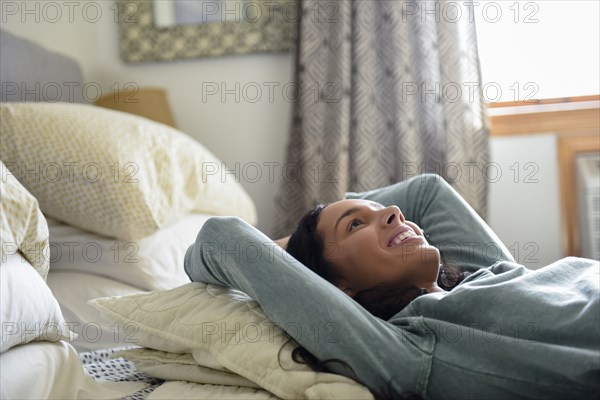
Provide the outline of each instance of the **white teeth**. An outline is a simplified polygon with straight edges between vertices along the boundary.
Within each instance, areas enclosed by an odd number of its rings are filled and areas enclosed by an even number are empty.
[[[411,231],[408,231],[404,232],[400,235],[399,236],[400,239],[403,240],[408,237],[410,237],[414,236]]]
[[[396,236],[396,237],[393,241],[391,247],[399,245],[405,238],[416,236],[410,231],[406,231]]]

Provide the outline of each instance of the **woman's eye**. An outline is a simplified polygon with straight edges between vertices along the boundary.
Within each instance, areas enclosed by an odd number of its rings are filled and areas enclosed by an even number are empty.
[[[349,230],[351,231],[362,223],[359,219],[354,219],[350,222],[349,226]]]

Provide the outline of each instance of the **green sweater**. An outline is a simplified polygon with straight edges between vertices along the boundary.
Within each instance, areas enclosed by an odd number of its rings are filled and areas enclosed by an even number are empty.
[[[374,317],[341,291],[300,264],[258,231],[238,218],[219,217],[208,220],[186,254],[185,269],[192,280],[231,287],[243,291],[256,300],[271,319],[290,334],[299,343],[320,359],[339,358],[350,365],[361,383],[378,393],[390,393],[393,399],[408,391],[432,399],[515,399],[519,398],[550,399],[598,398],[600,391],[599,263],[591,260],[569,257],[534,272],[513,262],[502,261],[474,273],[450,292],[425,294],[387,321]],[[332,371],[352,377],[347,370],[332,364]]]

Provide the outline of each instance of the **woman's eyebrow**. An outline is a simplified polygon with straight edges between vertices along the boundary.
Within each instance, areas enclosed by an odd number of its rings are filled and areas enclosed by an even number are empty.
[[[360,210],[360,208],[358,207],[353,207],[344,212],[337,220],[334,227],[334,234],[337,232],[338,226],[342,219]]]
[[[374,201],[369,200],[368,203],[372,204],[374,206],[378,209],[382,209],[387,207],[382,204]]]
[[[360,211],[360,207],[353,207],[344,212],[337,220],[334,226],[334,236],[337,231],[338,227],[338,226],[342,219],[358,211]],[[368,200],[367,203],[377,208],[378,209],[382,209],[386,207],[380,203],[373,201]]]

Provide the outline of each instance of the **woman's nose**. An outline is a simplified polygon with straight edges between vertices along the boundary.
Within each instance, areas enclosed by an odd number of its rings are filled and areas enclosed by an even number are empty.
[[[394,205],[381,209],[382,215],[382,223],[385,225],[389,225],[393,223],[397,220],[401,223],[404,223],[405,219],[402,213],[398,207]]]

